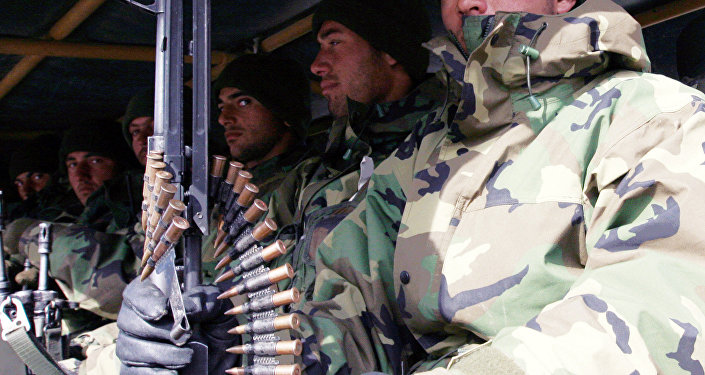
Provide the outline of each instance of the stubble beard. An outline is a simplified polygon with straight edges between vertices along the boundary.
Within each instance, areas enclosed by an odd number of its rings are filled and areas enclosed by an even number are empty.
[[[267,134],[262,134],[266,136],[260,137],[256,136],[253,138],[259,138],[242,147],[237,147],[237,145],[230,146],[231,156],[236,160],[243,163],[248,163],[254,161],[260,160],[264,158],[283,136],[283,131],[278,125],[274,130],[274,134],[267,136]]]
[[[330,96],[332,97],[327,98],[328,102],[328,109],[331,114],[336,118],[340,118],[348,114],[347,107],[347,101],[345,96],[341,95],[336,97]]]

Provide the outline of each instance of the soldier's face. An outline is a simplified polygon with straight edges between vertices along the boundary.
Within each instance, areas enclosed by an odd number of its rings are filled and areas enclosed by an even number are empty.
[[[268,155],[273,155],[278,144],[288,131],[288,125],[279,119],[269,110],[253,97],[237,88],[231,87],[226,87],[220,90],[218,101],[219,114],[218,121],[225,129],[225,136],[232,158],[246,164],[269,159]]]
[[[384,57],[384,53],[375,49],[364,39],[340,23],[328,20],[323,23],[318,33],[317,38],[321,48],[311,66],[311,71],[322,78],[321,83],[322,94],[327,98],[329,111],[338,118],[347,114],[347,106],[346,97],[365,104],[382,102],[388,90],[389,82],[385,77],[390,68]]]
[[[142,166],[146,166],[147,144],[147,138],[153,135],[153,131],[154,121],[153,117],[144,116],[136,118],[129,124],[128,131],[131,137],[131,141],[134,154]]]
[[[16,177],[14,182],[21,199],[24,200],[28,199],[30,195],[40,191],[47,185],[51,178],[49,174],[41,172],[23,172]]]
[[[88,197],[100,187],[106,181],[114,177],[116,173],[116,163],[111,159],[94,153],[82,151],[76,151],[68,154],[65,161],[69,180],[74,192],[83,205],[85,205]]]
[[[527,12],[537,14],[544,14],[548,15],[564,13],[570,11],[575,4],[575,0],[523,0],[519,1],[515,0],[441,0],[441,12],[444,24],[446,29],[453,33],[463,47],[465,47],[465,43],[463,35],[463,16],[469,16],[494,15],[497,11],[514,12]]]

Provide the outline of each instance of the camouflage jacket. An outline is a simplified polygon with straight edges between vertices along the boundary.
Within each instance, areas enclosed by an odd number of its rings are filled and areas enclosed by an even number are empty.
[[[292,173],[287,174],[279,188],[273,192],[268,204],[269,208],[268,217],[273,218],[281,228],[277,236],[284,241],[289,249],[287,255],[277,258],[269,268],[277,267],[290,262],[297,273],[292,283],[287,279],[278,284],[281,290],[295,286],[307,296],[306,290],[312,290],[315,273],[315,250],[328,232],[358,204],[350,198],[366,188],[366,179],[361,177],[361,162],[365,156],[372,161],[364,166],[369,172],[396,149],[412,130],[419,119],[442,104],[446,93],[445,81],[435,76],[430,76],[405,97],[397,101],[379,104],[367,105],[349,100],[348,107],[350,115],[336,120],[331,127],[326,148],[323,154],[308,159],[296,166]]]
[[[258,198],[267,202],[274,190],[280,186],[285,178],[295,167],[299,163],[309,157],[309,152],[305,147],[298,145],[292,150],[284,154],[276,156],[267,160],[248,170],[253,176],[251,183],[255,184],[259,189]],[[213,245],[218,231],[218,223],[222,212],[214,212],[209,221],[209,235],[203,239],[201,251],[202,255],[202,271],[204,283],[210,283],[215,279],[216,275],[215,267],[218,261],[214,256],[215,249]]]
[[[11,206],[6,217],[9,221],[24,217],[35,218],[42,220],[74,222],[83,209],[83,206],[74,193],[68,182],[62,181],[52,182],[43,189],[35,194],[31,195],[28,199]],[[56,176],[54,178],[58,179],[60,177]]]
[[[116,179],[105,185],[91,195],[82,213],[74,223],[53,223],[52,236],[52,251],[50,255],[50,275],[57,283],[64,294],[69,300],[79,302],[81,308],[104,318],[115,319],[122,300],[122,291],[129,281],[136,276],[139,266],[133,247],[142,248],[129,228],[132,213],[128,203],[124,199],[128,192],[122,190],[131,185],[134,190],[140,179],[136,174],[126,172]],[[12,227],[16,231],[22,231],[20,237],[9,245],[17,249],[8,249],[28,258],[34,267],[38,268],[40,261],[37,241],[41,220],[25,220]],[[124,183],[124,175],[130,178],[130,184]]]
[[[248,170],[252,173],[253,177],[251,182],[257,186],[260,191],[258,195],[261,199],[267,199],[274,190],[278,188],[285,176],[301,161],[309,157],[309,153],[303,145],[298,145],[292,150],[284,154],[276,156],[263,162]]]
[[[607,0],[589,0],[567,14],[547,17],[523,13],[499,13],[488,37],[465,62],[451,42],[435,41],[431,48],[443,58],[450,74],[463,85],[462,98],[439,113],[431,113],[397,152],[378,167],[362,204],[328,236],[318,250],[314,301],[302,307],[310,317],[303,330],[306,373],[362,373],[374,370],[397,374],[435,367],[434,373],[472,373],[467,363],[492,351],[503,364],[529,374],[564,373],[589,374],[702,373],[705,353],[699,345],[705,325],[704,270],[702,212],[705,202],[705,99],[701,93],[662,76],[645,73],[649,65],[638,24],[620,8]],[[531,86],[542,107],[533,110],[528,96],[526,60],[518,48],[534,39],[539,58],[531,61]]]

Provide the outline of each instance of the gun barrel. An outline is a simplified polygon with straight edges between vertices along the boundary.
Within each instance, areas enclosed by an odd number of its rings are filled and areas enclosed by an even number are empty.
[[[40,268],[38,284],[38,290],[43,291],[48,290],[49,255],[51,251],[50,241],[51,239],[51,223],[40,223],[39,226],[38,249],[40,256]]]

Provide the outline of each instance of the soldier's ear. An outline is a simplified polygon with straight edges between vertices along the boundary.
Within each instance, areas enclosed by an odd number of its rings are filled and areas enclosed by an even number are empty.
[[[390,66],[394,66],[398,64],[398,61],[387,53],[382,51],[379,51],[382,53],[382,57],[385,62]]]
[[[288,121],[284,121],[285,126],[290,127],[288,128],[292,128],[292,126]]]
[[[576,0],[555,0],[555,6],[556,12],[557,14],[561,14],[569,12],[576,4]]]

